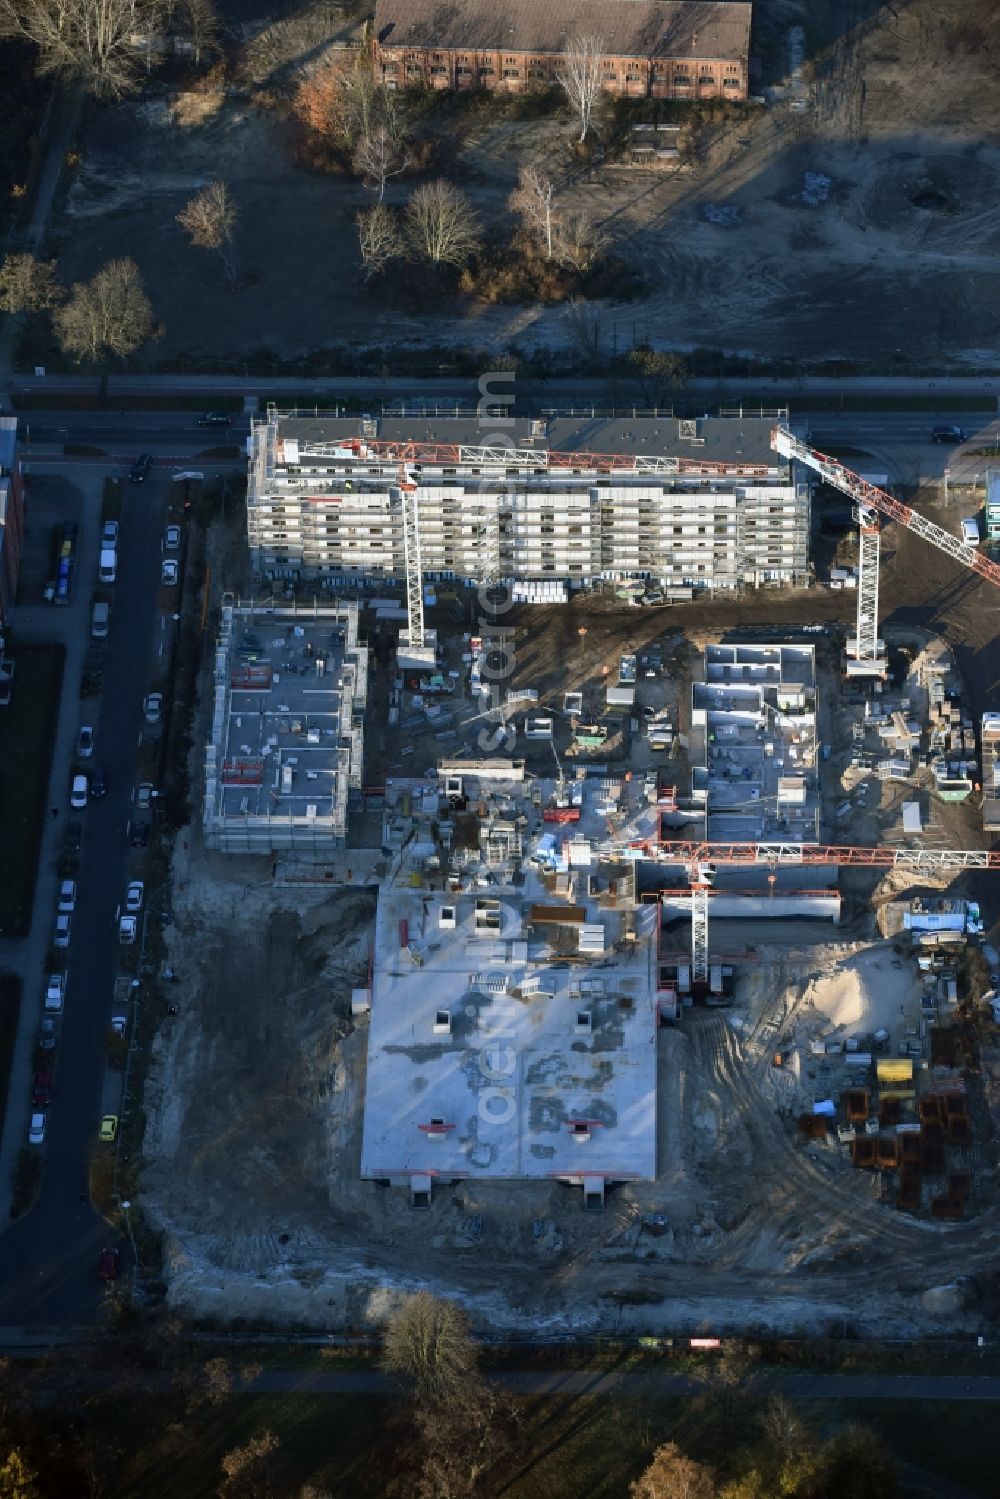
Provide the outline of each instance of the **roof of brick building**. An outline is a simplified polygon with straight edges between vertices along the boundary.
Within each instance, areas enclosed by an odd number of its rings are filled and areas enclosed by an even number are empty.
[[[735,60],[747,57],[752,7],[748,0],[545,0],[505,0],[501,6],[490,0],[376,0],[375,27],[379,44],[386,47],[460,49],[487,51],[510,47],[513,51],[544,54],[569,51],[573,37],[599,36],[608,55]]]

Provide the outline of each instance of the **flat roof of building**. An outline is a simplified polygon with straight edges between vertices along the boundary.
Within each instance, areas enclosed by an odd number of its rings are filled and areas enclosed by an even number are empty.
[[[499,421],[496,417],[428,415],[416,412],[412,415],[379,417],[375,440],[391,442],[415,441],[526,448],[538,451],[583,451],[601,454],[640,454],[767,466],[776,472],[786,472],[788,464],[770,447],[770,434],[777,418],[757,415],[709,416],[687,420],[665,415],[610,418],[598,416],[559,416],[540,421],[519,417]],[[332,443],[362,436],[362,420],[329,414],[305,415],[277,413],[279,435],[306,443]]]
[[[206,818],[226,823],[266,819],[272,826],[286,820],[342,829],[346,821],[349,772],[354,768],[359,778],[362,732],[354,714],[365,702],[367,653],[356,645],[356,606],[348,604],[305,612],[290,609],[241,607],[225,611],[215,661],[215,708],[207,755]]]
[[[587,902],[587,923],[554,946],[557,928],[529,923],[529,906],[546,898],[544,887],[529,874],[523,892],[508,888],[458,895],[391,887],[380,892],[376,929],[361,1170],[363,1177],[390,1178],[424,1174],[481,1178],[652,1179],[656,1168],[656,1069],[655,942],[622,941],[628,914]]]

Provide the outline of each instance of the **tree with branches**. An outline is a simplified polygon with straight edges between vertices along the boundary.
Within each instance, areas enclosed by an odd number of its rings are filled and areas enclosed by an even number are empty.
[[[181,32],[191,48],[196,66],[200,66],[203,58],[218,54],[221,50],[221,24],[212,0],[165,0],[169,5],[169,18]]]
[[[55,311],[54,322],[57,336],[63,350],[78,360],[96,362],[109,357],[126,358],[154,335],[155,323],[152,308],[143,286],[138,267],[129,257],[110,261],[88,281],[74,284],[66,301]]]
[[[640,1477],[631,1483],[629,1493],[632,1499],[716,1499],[716,1486],[711,1472],[701,1464],[686,1456],[674,1442],[668,1442],[657,1448],[648,1467]]]
[[[605,46],[600,37],[591,34],[576,36],[567,42],[564,65],[559,69],[558,79],[580,124],[579,143],[583,143],[589,133],[593,109],[601,91]]]
[[[466,1314],[456,1303],[422,1291],[407,1297],[390,1320],[386,1329],[381,1365],[389,1372],[402,1376],[410,1382],[416,1399],[439,1403],[464,1399],[470,1387],[479,1383],[478,1353]]]
[[[163,0],[0,0],[0,36],[28,41],[38,49],[39,72],[71,78],[96,97],[118,98],[136,91],[140,76],[141,55],[134,42],[135,36],[146,36],[160,28],[167,10]]]
[[[298,86],[293,103],[294,114],[316,135],[335,142],[342,148],[352,150],[360,140],[370,137],[379,125],[384,125],[391,136],[395,136],[396,105],[376,78],[371,59],[363,52],[354,52],[348,61],[328,54]]]
[[[571,268],[582,274],[592,267],[605,247],[608,240],[585,212],[577,212],[561,218],[557,226],[554,243],[555,258],[562,264]]]
[[[238,210],[226,184],[220,180],[209,184],[193,196],[176,218],[189,235],[193,245],[218,252],[221,258],[226,279],[232,285],[238,276],[238,267],[233,238],[238,215]]]
[[[481,232],[477,218],[467,197],[449,182],[443,179],[438,179],[418,187],[407,204],[405,212],[409,240],[415,255],[438,265],[465,266],[481,244]]]
[[[54,309],[65,294],[58,281],[55,261],[40,261],[29,253],[7,255],[0,269],[0,310],[13,314],[25,311],[42,311]]]
[[[385,124],[379,124],[374,129],[360,137],[355,148],[352,164],[354,172],[378,193],[378,203],[382,204],[387,180],[404,172],[408,165],[408,157],[404,142],[398,137],[393,135]]]
[[[388,206],[381,202],[359,212],[357,219],[358,234],[364,281],[369,282],[384,269],[392,259],[402,257],[406,250],[396,214]]]
[[[558,222],[555,206],[555,187],[553,181],[531,165],[525,165],[519,171],[518,184],[507,200],[507,206],[519,219],[525,232],[543,248],[546,260],[553,258],[554,236]]]

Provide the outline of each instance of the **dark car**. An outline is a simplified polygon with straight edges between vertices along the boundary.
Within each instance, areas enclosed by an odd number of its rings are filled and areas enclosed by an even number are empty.
[[[956,425],[940,425],[933,428],[931,435],[931,440],[936,443],[943,444],[955,444],[962,443],[968,440],[969,434],[966,430]]]
[[[139,483],[143,482],[149,471],[151,466],[152,459],[150,454],[142,454],[133,464],[130,470],[130,481],[134,483]]]
[[[232,418],[228,413],[216,412],[208,412],[198,418],[198,426],[203,427],[219,427],[231,425]]]
[[[39,1030],[38,1043],[39,1048],[44,1051],[49,1051],[55,1048],[56,1042],[56,1024],[50,1015],[42,1019]]]
[[[92,799],[98,799],[102,798],[107,794],[108,788],[107,778],[105,772],[100,769],[95,769],[92,773],[90,783],[90,795]]]
[[[51,1100],[52,1094],[52,1077],[50,1071],[38,1071],[34,1077],[31,1099],[32,1107],[36,1109],[47,1107]]]
[[[120,1251],[116,1248],[105,1248],[100,1253],[98,1264],[98,1274],[101,1279],[107,1281],[116,1281],[119,1275],[120,1261]]]
[[[129,836],[129,842],[132,847],[139,848],[144,848],[148,845],[149,835],[149,824],[145,822],[135,822],[131,824]]]

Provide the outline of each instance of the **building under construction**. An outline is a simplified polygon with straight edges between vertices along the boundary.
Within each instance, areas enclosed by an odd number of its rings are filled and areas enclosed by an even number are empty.
[[[249,544],[255,576],[264,582],[318,580],[333,589],[365,580],[371,585],[403,582],[416,547],[422,579],[473,583],[501,579],[514,587],[541,582],[563,583],[566,591],[608,581],[640,580],[669,599],[684,599],[695,591],[804,584],[809,576],[810,483],[797,479],[792,461],[771,450],[773,418],[740,414],[687,420],[659,415],[616,420],[567,418],[505,419],[500,439],[474,418],[354,419],[271,410],[251,431],[247,503]],[[405,493],[414,494],[408,535]]]
[[[234,853],[290,853],[318,859],[345,845],[349,789],[361,787],[363,758],[363,717],[366,704],[368,653],[357,641],[357,607],[354,603],[303,608],[225,603],[215,661],[212,726],[206,749],[204,831],[206,847]]]

